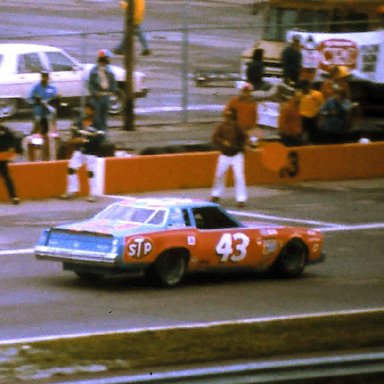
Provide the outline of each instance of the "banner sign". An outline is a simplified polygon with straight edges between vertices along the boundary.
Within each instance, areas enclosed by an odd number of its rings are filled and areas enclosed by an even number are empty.
[[[301,39],[301,43],[303,58],[303,68],[316,68],[318,76],[325,73],[329,72],[333,66],[346,66],[355,77],[379,83],[384,83],[384,29],[370,32],[342,33],[319,33],[292,31],[287,32],[287,41],[291,41],[293,35],[299,35]]]

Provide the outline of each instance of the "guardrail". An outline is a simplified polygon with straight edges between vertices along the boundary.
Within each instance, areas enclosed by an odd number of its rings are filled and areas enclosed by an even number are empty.
[[[141,374],[108,378],[73,381],[65,381],[65,384],[165,384],[169,383],[186,384],[246,384],[281,383],[297,383],[298,379],[303,384],[308,380],[324,378],[325,382],[330,383],[330,379],[338,377],[349,378],[357,376],[361,377],[382,374],[384,380],[384,351],[374,353],[360,353],[356,354],[324,356],[308,358],[287,359],[236,364],[228,364],[203,368],[197,368],[160,372],[153,372]],[[64,384],[64,382],[55,382],[55,384]]]

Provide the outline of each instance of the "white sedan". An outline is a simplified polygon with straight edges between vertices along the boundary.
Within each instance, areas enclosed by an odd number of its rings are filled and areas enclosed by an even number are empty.
[[[33,44],[0,44],[0,108],[3,114],[10,116],[15,114],[17,110],[26,106],[26,98],[34,84],[40,80],[40,71],[47,70],[50,74],[50,80],[57,88],[62,101],[74,107],[81,97],[87,96],[88,92],[87,81],[89,72],[95,64],[82,64],[63,50],[55,47]],[[110,113],[115,114],[120,113],[124,106],[125,90],[125,70],[119,66],[110,65],[118,83],[118,90],[111,100]],[[135,97],[144,97],[147,93],[145,74],[139,71],[135,71],[133,76]]]

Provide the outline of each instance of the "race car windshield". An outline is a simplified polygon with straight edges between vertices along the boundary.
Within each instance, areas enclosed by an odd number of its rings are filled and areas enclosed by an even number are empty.
[[[119,221],[123,221],[144,224],[148,224],[159,225],[164,222],[165,215],[165,211],[160,209],[128,206],[120,205],[113,205],[108,207],[97,215],[94,217],[97,219]]]

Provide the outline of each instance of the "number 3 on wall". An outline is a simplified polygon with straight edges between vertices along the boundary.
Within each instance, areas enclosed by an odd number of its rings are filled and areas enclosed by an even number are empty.
[[[221,257],[221,262],[231,261],[234,262],[240,262],[246,257],[247,253],[247,249],[249,245],[250,241],[249,237],[242,233],[238,233],[232,234],[228,233],[224,233],[217,244],[215,249],[217,254]]]

